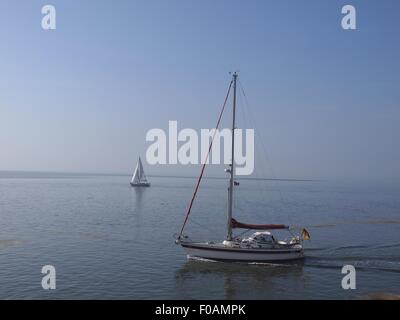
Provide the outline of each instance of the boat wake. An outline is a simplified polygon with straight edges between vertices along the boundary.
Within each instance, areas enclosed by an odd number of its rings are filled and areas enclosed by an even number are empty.
[[[187,257],[189,260],[203,262],[209,262],[216,263],[220,262],[220,261],[209,259],[193,256],[188,255]]]
[[[280,267],[287,267],[298,266],[302,264],[298,262],[273,263],[269,262],[248,262],[242,261],[230,262],[226,262],[222,261],[203,258],[202,257],[190,256],[188,254],[187,258],[191,261],[195,261],[209,263],[218,263],[225,264],[227,263],[237,265],[252,265],[259,266]]]
[[[386,244],[373,246],[361,245],[344,246],[327,248],[321,248],[305,249],[309,254],[306,253],[305,266],[319,268],[329,268],[334,269],[341,268],[346,264],[354,265],[358,270],[390,272],[400,273],[400,252],[384,252],[375,249],[400,247],[400,243],[396,243],[394,244]]]
[[[351,225],[355,224],[358,225],[364,224],[362,225],[375,225],[386,224],[393,225],[400,224],[400,220],[392,219],[368,219],[364,220],[352,220],[336,222],[320,224],[305,226],[308,228],[326,228],[335,227],[341,225]]]
[[[373,246],[373,248],[379,249],[382,248],[391,248],[400,247],[400,243],[395,243],[393,244],[385,244]]]

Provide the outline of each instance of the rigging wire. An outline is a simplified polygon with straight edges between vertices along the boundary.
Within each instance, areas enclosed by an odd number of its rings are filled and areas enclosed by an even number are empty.
[[[243,197],[240,196],[240,191],[239,193],[238,188],[240,188],[240,184],[236,186],[234,185],[233,191],[234,195],[233,200],[234,198],[234,203],[233,205],[235,209],[235,214],[245,212],[243,205],[242,207]],[[238,105],[237,109],[240,110],[241,115],[243,120],[243,128],[247,128],[248,121],[247,120],[246,114],[244,109],[244,105],[242,95],[238,94],[238,99],[237,103]],[[244,232],[234,236],[235,238],[240,237],[243,235],[241,234],[248,232],[246,231]],[[245,196],[244,199],[246,199]]]
[[[283,196],[283,194],[280,188],[277,183],[277,179],[278,180],[273,168],[272,163],[268,156],[267,149],[261,138],[260,134],[257,129],[255,131],[257,136],[260,144],[263,150],[263,153],[267,162],[269,165],[271,172],[272,177],[276,188],[278,191],[281,202],[286,205],[290,205],[290,203],[285,200]],[[250,119],[255,125],[256,123],[250,109],[248,100],[244,90],[244,86],[238,78],[239,88],[240,86],[240,91],[243,95],[247,111]],[[290,217],[289,215],[289,219],[291,220]]]
[[[234,193],[234,207],[239,210],[237,211],[244,211],[242,206],[241,205],[242,200],[241,202],[242,197],[239,197],[240,192],[237,191],[237,190],[240,185],[240,183],[238,186],[234,187],[233,191]],[[243,104],[244,106],[242,97],[239,93],[238,98],[238,108],[236,109],[240,110],[241,116],[242,114],[243,123],[243,127],[246,128],[247,128],[247,122],[246,115],[244,111]]]
[[[209,225],[205,225],[203,224],[198,222],[192,218],[187,219],[192,223],[202,228],[203,229],[210,231],[214,231]]]
[[[216,133],[219,127],[222,116],[225,109],[232,85],[233,81],[231,79],[228,89],[218,120],[211,140],[207,154],[202,166],[201,170],[195,189],[187,210],[186,214],[178,239],[182,236],[183,231],[186,224],[192,208],[194,201],[195,198],[197,194],[199,186],[203,176],[205,168],[206,165],[208,160]]]
[[[243,106],[243,115],[245,122],[245,127],[247,128],[252,127],[255,129],[255,123],[251,118],[250,110],[248,101],[246,100],[244,104],[243,100],[247,97],[246,96],[244,92],[243,86],[241,86],[239,92],[239,99],[241,102]],[[257,169],[254,174],[255,178],[256,177],[255,181],[257,188],[257,190],[262,190],[263,196],[262,194],[264,200],[264,196],[267,197],[267,195],[265,191],[265,186],[262,182],[262,180],[263,176],[258,173]],[[253,130],[258,134],[258,130]],[[259,136],[256,137],[259,138]]]
[[[248,101],[246,100],[244,104],[243,100],[247,97],[244,93],[244,90],[242,85],[241,90],[239,90],[239,99],[243,107],[242,110],[244,121],[244,127],[246,128],[253,127],[255,130],[254,125],[255,127],[255,122],[250,120],[251,116],[249,109],[250,109],[248,105],[249,105]],[[260,191],[261,190],[265,191],[263,187],[264,187],[262,183],[261,178],[264,178],[257,172],[259,171],[255,171],[254,176],[261,179],[256,179],[255,183]],[[252,123],[252,121],[253,122],[253,126]],[[257,133],[258,135],[258,130]]]

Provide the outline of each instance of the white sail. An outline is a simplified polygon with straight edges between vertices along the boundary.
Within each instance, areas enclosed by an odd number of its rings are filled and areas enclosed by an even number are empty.
[[[139,183],[139,173],[138,175],[139,167],[139,162],[136,166],[135,171],[134,169],[134,173],[131,180],[131,183]]]
[[[147,182],[147,179],[143,169],[143,165],[142,164],[140,156],[139,158],[138,164],[139,166],[139,181]]]
[[[143,167],[140,156],[139,158],[135,170],[131,180],[131,184],[137,185],[142,184],[148,184],[146,176],[144,172]]]

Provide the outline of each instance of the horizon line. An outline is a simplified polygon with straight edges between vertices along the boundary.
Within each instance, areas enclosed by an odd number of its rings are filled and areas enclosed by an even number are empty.
[[[62,175],[85,176],[129,176],[133,174],[129,173],[117,173],[95,172],[85,172],[57,171],[23,170],[0,170],[0,174],[3,173],[13,174],[11,173],[22,174],[24,173],[29,174],[55,174]],[[297,181],[301,182],[310,181],[321,181],[321,179],[311,179],[289,178],[280,178],[258,177],[240,176],[236,176],[235,179],[238,180],[259,180],[282,181]],[[195,179],[199,177],[192,175],[163,174],[147,174],[148,177],[171,178],[180,178]],[[212,175],[210,176],[205,175],[203,178],[206,179],[225,180],[226,178],[219,176]]]

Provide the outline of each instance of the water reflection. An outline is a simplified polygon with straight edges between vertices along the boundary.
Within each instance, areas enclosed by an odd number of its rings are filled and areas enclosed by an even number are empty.
[[[146,197],[145,195],[146,191],[144,188],[134,187],[130,187],[131,199],[131,205],[127,213],[131,221],[131,234],[136,242],[137,241],[142,238],[143,234],[143,228],[145,216],[143,214],[146,210]]]
[[[139,212],[142,210],[143,204],[143,199],[145,191],[144,188],[135,187],[131,187],[131,191],[133,206],[134,204],[135,211]]]
[[[296,282],[304,281],[303,276],[303,269],[304,261],[299,261],[282,264],[257,264],[237,263],[215,262],[207,261],[189,260],[176,272],[175,276],[177,291],[184,295],[186,292],[186,298],[191,295],[193,299],[196,292],[201,291],[204,297],[204,289],[209,293],[208,298],[236,299],[245,296],[250,299],[269,299],[274,298],[274,291],[278,290],[282,291],[282,287],[279,288],[281,282],[286,281],[290,278],[292,282]],[[215,296],[215,294],[223,292],[224,296]],[[208,283],[208,288],[203,285]]]

